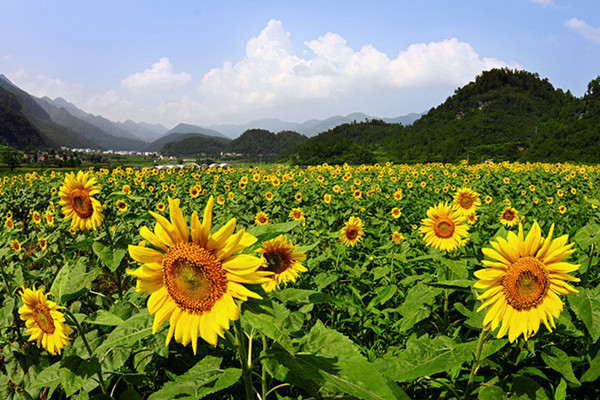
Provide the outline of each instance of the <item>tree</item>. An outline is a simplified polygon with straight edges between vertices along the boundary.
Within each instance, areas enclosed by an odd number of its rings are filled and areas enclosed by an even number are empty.
[[[4,147],[2,150],[2,161],[10,168],[11,172],[19,165],[20,158],[21,154],[18,151],[11,147]]]

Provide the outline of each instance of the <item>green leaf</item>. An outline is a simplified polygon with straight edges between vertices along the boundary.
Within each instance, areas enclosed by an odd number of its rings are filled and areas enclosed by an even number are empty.
[[[293,288],[287,288],[280,291],[277,291],[273,293],[275,297],[283,303],[298,304],[308,304],[333,303],[342,304],[344,302],[325,293],[318,291]]]
[[[406,349],[402,351],[396,356],[388,356],[376,361],[379,370],[392,380],[398,382],[408,382],[425,376],[429,376],[455,368],[459,367],[464,363],[473,359],[473,355],[476,350],[478,340],[471,341],[466,343],[456,343],[446,336],[439,336],[432,339],[427,336],[419,338],[409,338],[406,345]]]
[[[512,393],[511,400],[528,400],[544,400],[549,399],[549,397],[545,390],[535,381],[528,377],[522,376],[518,376],[513,379],[512,384],[511,391]]]
[[[122,260],[127,253],[127,248],[120,248],[120,247],[112,249],[110,246],[106,246],[100,242],[93,242],[92,248],[94,252],[104,265],[113,273],[119,266]]]
[[[574,384],[578,385],[580,384],[573,372],[572,365],[566,353],[560,349],[556,347],[551,347],[551,354],[545,353],[540,353],[543,360],[548,366],[561,374],[565,379]]]
[[[62,388],[63,388],[68,398],[81,389],[100,370],[100,365],[97,359],[94,358],[85,360],[77,356],[70,356],[62,358],[60,371]]]
[[[573,240],[584,250],[588,248],[592,243],[600,243],[600,225],[596,224],[589,224],[584,226],[573,236]]]
[[[353,342],[341,333],[326,327],[318,320],[316,324],[300,341],[299,352],[293,355],[274,348],[268,351],[274,357],[265,361],[265,364],[275,378],[302,388],[314,396],[323,397],[346,394],[353,398],[385,400],[404,397],[396,395],[389,387],[385,378],[362,356]]]
[[[242,320],[268,337],[281,345],[287,352],[294,353],[294,348],[290,336],[283,324],[283,322],[276,316],[272,306],[269,302],[247,302],[244,306],[242,314]]]
[[[581,376],[581,382],[592,382],[596,380],[600,377],[600,351],[590,362],[590,365],[588,370]]]
[[[319,273],[314,279],[314,283],[317,287],[317,291],[321,291],[332,283],[338,280],[338,276],[336,275],[332,275],[324,273]]]
[[[438,288],[432,288],[423,282],[419,282],[411,288],[410,288],[402,305],[398,308],[398,312],[404,317],[400,324],[401,333],[407,331],[413,327],[417,323],[426,318],[430,315],[430,309],[426,304],[433,304],[437,296],[442,293],[442,289]]]
[[[397,291],[397,286],[393,285],[389,285],[384,287],[368,304],[367,309],[375,308],[385,303],[395,295]]]
[[[88,270],[87,265],[90,263],[83,257],[76,260],[75,264],[65,262],[55,278],[50,290],[55,296],[60,303],[65,303],[83,293],[87,287],[88,288],[92,281],[101,273],[97,268],[92,268]]]
[[[185,373],[175,378],[175,380],[166,383],[162,388],[151,395],[148,399],[155,400],[171,398],[184,399],[200,399],[208,395],[230,387],[239,381],[242,373],[240,369],[234,368],[220,369],[221,361],[221,357],[210,356],[206,356]]]
[[[300,225],[301,221],[291,221],[291,222],[268,224],[264,225],[258,225],[250,228],[246,231],[258,238],[258,242],[262,242],[276,237],[284,233],[288,232],[297,226]]]
[[[94,355],[104,354],[116,347],[132,346],[138,341],[149,337],[152,333],[152,322],[153,318],[148,312],[146,308],[142,312],[134,315],[117,326],[94,351]]]
[[[124,320],[116,315],[104,310],[98,310],[98,311],[90,316],[84,321],[91,324],[99,325],[114,326],[120,325]]]
[[[576,315],[585,325],[593,341],[596,342],[600,337],[600,285],[594,289],[579,288],[579,293],[574,293],[567,296],[569,304]]]
[[[554,400],[565,400],[567,395],[567,385],[565,380],[561,378],[561,380],[555,391],[554,398]]]

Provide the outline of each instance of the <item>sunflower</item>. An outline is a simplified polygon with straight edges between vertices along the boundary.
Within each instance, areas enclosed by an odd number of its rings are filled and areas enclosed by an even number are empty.
[[[392,239],[393,243],[398,244],[405,240],[405,239],[402,233],[395,231],[394,231],[392,235]]]
[[[332,196],[330,194],[326,193],[325,195],[324,193],[324,198],[323,198],[325,203],[328,204],[332,203],[331,202]]]
[[[39,238],[38,241],[39,246],[42,251],[45,251],[47,247],[47,242],[45,238]]]
[[[41,224],[42,220],[42,218],[39,212],[35,211],[34,211],[32,215],[32,219],[35,224]]]
[[[271,201],[273,198],[273,194],[270,192],[266,192],[265,195],[265,197],[267,201]]]
[[[128,206],[128,205],[125,201],[121,200],[117,200],[115,204],[116,207],[119,212],[124,212],[127,210]]]
[[[196,198],[198,197],[200,193],[200,189],[196,186],[190,187],[189,194],[191,198]]]
[[[362,238],[364,235],[364,231],[362,221],[357,217],[351,216],[344,226],[340,231],[342,243],[346,246],[350,246],[352,247],[362,240]]]
[[[59,194],[61,199],[59,203],[62,207],[62,211],[66,220],[72,219],[71,227],[77,229],[83,230],[88,229],[95,229],[102,223],[103,217],[102,211],[103,207],[100,203],[94,196],[100,192],[99,188],[96,184],[96,178],[89,178],[89,172],[84,173],[80,170],[77,175],[73,173],[67,174],[63,184],[60,189]]]
[[[276,289],[280,284],[295,281],[299,273],[309,271],[300,263],[306,259],[305,252],[294,252],[298,245],[293,245],[290,240],[282,235],[277,238],[263,242],[261,248],[257,250],[261,255],[263,259],[263,263],[260,269],[262,271],[269,271],[273,274],[268,281],[262,284],[264,290],[268,293]]]
[[[23,287],[20,295],[24,304],[18,310],[21,320],[25,321],[26,329],[26,333],[30,335],[29,341],[37,340],[37,346],[40,347],[40,344],[52,355],[60,354],[64,347],[70,345],[70,340],[69,336],[73,331],[65,322],[64,315],[59,311],[59,307],[53,302],[47,299],[50,293],[45,294],[43,289],[36,289],[34,285],[33,290]]]
[[[257,294],[247,289],[242,283],[257,284],[265,282],[271,273],[258,270],[262,263],[260,258],[244,254],[233,255],[254,243],[257,239],[243,229],[234,234],[236,223],[235,217],[216,232],[211,234],[213,200],[212,195],[206,206],[201,224],[196,211],[192,215],[189,229],[179,205],[181,200],[168,198],[171,221],[158,214],[148,211],[157,221],[153,231],[146,227],[141,227],[140,234],[152,247],[145,247],[143,241],[139,246],[129,245],[129,255],[143,265],[135,271],[126,270],[137,279],[136,291],[150,294],[147,305],[150,314],[154,314],[153,333],[157,332],[161,325],[169,318],[170,325],[166,340],[167,346],[173,337],[184,346],[191,342],[194,353],[196,353],[198,335],[215,347],[219,336],[223,337],[223,331],[229,329],[229,320],[238,320],[241,309],[236,300],[246,301],[248,297],[261,298]]]
[[[17,239],[15,239],[11,242],[11,246],[12,250],[16,252],[16,253],[20,253],[22,247],[20,243]]]
[[[395,207],[394,207],[391,212],[392,215],[394,219],[398,219],[401,215],[401,210],[399,208]]]
[[[12,220],[12,219],[7,218],[5,221],[5,224],[4,224],[7,229],[12,229],[14,228],[14,224]]]
[[[269,223],[269,219],[266,213],[262,212],[258,212],[255,217],[255,223],[258,225],[265,225]]]
[[[518,212],[515,208],[507,207],[501,212],[500,217],[500,221],[504,226],[511,227],[517,224],[519,220],[518,217]]]
[[[474,191],[469,188],[461,188],[455,193],[454,198],[454,204],[456,204],[461,212],[466,215],[475,214],[477,210],[482,203],[478,193]]]
[[[54,224],[54,217],[51,211],[49,210],[47,210],[45,215],[46,221],[48,226],[52,227]]]
[[[449,205],[446,203],[440,203],[436,206],[430,207],[427,213],[428,218],[422,220],[419,230],[422,235],[424,235],[423,239],[426,245],[435,247],[440,250],[455,250],[465,243],[465,239],[468,235],[469,226],[465,224],[466,218],[461,212],[456,205]]]
[[[506,239],[499,237],[489,243],[493,248],[482,248],[483,254],[492,260],[481,261],[487,268],[476,271],[474,275],[479,279],[473,287],[486,291],[477,298],[484,301],[477,311],[488,307],[483,323],[484,327],[494,330],[502,323],[497,335],[498,339],[507,333],[511,343],[522,334],[525,340],[537,333],[542,321],[550,332],[554,326],[554,319],[559,317],[564,304],[558,295],[578,292],[564,281],[578,282],[579,279],[568,274],[577,270],[579,266],[562,261],[574,252],[573,243],[567,245],[568,235],[553,239],[554,223],[550,228],[547,238],[543,238],[539,225],[535,222],[525,238],[523,231],[523,225],[519,224],[518,234],[509,231]]]

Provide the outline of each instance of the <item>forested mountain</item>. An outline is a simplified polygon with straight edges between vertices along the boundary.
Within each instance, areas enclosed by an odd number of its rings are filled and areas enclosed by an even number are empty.
[[[229,151],[242,154],[279,154],[289,148],[305,142],[307,138],[299,133],[291,131],[282,131],[276,134],[267,130],[261,129],[251,129],[246,131],[239,137],[231,142],[228,147]]]
[[[0,125],[2,133],[0,136],[0,144],[25,150],[47,146],[47,143],[37,128],[31,124],[22,112],[22,107],[16,96],[0,86]]]
[[[287,154],[289,160],[299,163],[346,162],[357,163],[388,160],[396,162],[454,162],[468,158],[478,163],[489,158],[495,160],[600,162],[600,76],[590,83],[586,95],[582,98],[578,98],[567,92],[555,88],[545,79],[534,73],[504,69],[494,69],[482,73],[474,81],[459,89],[442,104],[433,108],[410,126],[391,124],[376,120],[352,124],[344,124],[310,139],[305,143]]]

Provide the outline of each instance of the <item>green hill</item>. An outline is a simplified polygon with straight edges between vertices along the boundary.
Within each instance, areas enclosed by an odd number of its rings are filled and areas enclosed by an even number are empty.
[[[0,87],[0,144],[24,150],[47,147],[46,141],[37,128],[31,124],[22,112],[22,107],[15,95]]]
[[[222,152],[227,151],[227,145],[230,140],[228,139],[216,137],[196,136],[190,136],[178,141],[169,142],[164,145],[161,151],[164,155],[185,156],[197,156],[201,155],[208,156],[213,156],[218,155]]]
[[[259,154],[266,155],[277,155],[290,148],[305,142],[307,138],[299,133],[291,131],[282,131],[276,134],[270,131],[262,129],[248,129],[239,137],[233,140],[228,146],[229,152],[233,152],[243,154],[255,155]]]
[[[310,139],[286,154],[287,158],[294,163],[306,164],[347,162],[352,163],[367,163],[373,160],[408,163],[421,162],[454,162],[468,158],[477,162],[489,159],[497,161],[552,161],[600,162],[600,77],[591,82],[584,98],[578,98],[567,92],[554,88],[548,81],[533,73],[506,69],[494,69],[482,73],[472,82],[459,89],[442,104],[433,108],[410,126],[391,124],[376,120],[352,124],[344,124]]]

